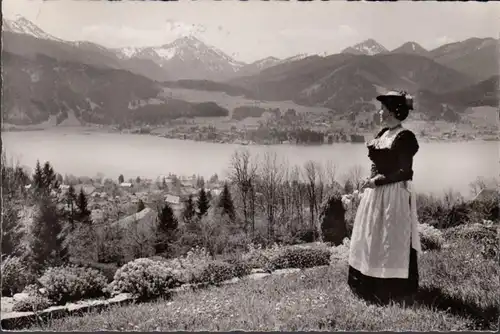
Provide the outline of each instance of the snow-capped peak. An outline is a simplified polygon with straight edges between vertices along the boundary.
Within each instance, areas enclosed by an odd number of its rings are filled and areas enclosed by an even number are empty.
[[[5,19],[3,21],[3,30],[16,33],[30,35],[42,39],[55,40],[59,40],[59,39],[47,33],[41,29],[29,20],[20,15],[16,15],[15,20],[11,20]]]
[[[282,63],[289,62],[291,62],[301,60],[311,55],[307,53],[302,53],[297,55],[289,57],[283,60]]]
[[[261,67],[271,66],[280,62],[281,62],[281,60],[275,57],[270,56],[270,57],[265,58],[254,62],[254,65]]]
[[[348,53],[368,55],[374,55],[387,52],[388,50],[383,46],[374,40],[373,39],[369,39],[350,47],[349,47],[342,51],[344,53]]]
[[[396,49],[391,52],[393,53],[401,53],[410,54],[425,55],[429,52],[421,46],[418,43],[410,41],[412,42],[407,42],[402,45]]]
[[[163,45],[147,47],[131,47],[116,49],[114,50],[120,58],[131,59],[129,58],[146,59],[150,60],[162,67],[168,69],[172,79],[177,77],[185,79],[190,78],[206,77],[215,78],[220,73],[233,74],[239,69],[246,65],[236,60],[217,48],[209,45],[195,36],[190,35],[181,37],[169,43]]]

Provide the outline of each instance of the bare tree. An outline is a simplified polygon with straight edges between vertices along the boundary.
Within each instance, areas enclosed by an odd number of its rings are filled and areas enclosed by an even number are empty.
[[[250,161],[250,155],[249,151],[245,149],[246,150],[236,151],[233,155],[231,161],[231,172],[230,179],[237,186],[238,192],[242,202],[244,219],[244,224],[245,232],[247,232],[249,220],[250,212],[252,212],[252,218],[253,214],[251,207],[253,185],[255,181],[255,177],[257,172],[257,164]],[[254,224],[252,224],[252,234],[254,231]]]
[[[328,161],[327,162],[325,168],[325,177],[327,185],[329,188],[333,188],[337,182],[336,179],[337,168],[336,167],[334,163],[330,160]]]
[[[281,184],[283,176],[283,170],[282,165],[278,162],[276,153],[272,153],[266,152],[260,171],[260,186],[263,200],[264,208],[267,217],[268,225],[268,236],[269,240],[274,240],[274,230],[276,211],[278,204],[278,195],[279,185]]]
[[[309,207],[310,221],[310,226],[312,230],[314,223],[315,212],[316,194],[316,181],[317,175],[316,164],[312,161],[307,161],[304,166],[304,176],[306,181],[307,187],[306,186]]]
[[[140,258],[154,255],[154,247],[156,240],[156,235],[155,230],[157,225],[156,218],[154,223],[137,219],[137,214],[134,214],[131,222],[125,227],[126,233],[124,234],[125,238],[125,244],[130,256],[134,258]]]
[[[292,217],[296,218],[300,226],[304,225],[303,224],[304,209],[303,200],[304,195],[302,189],[302,184],[300,178],[300,168],[297,166],[293,166],[290,177],[291,181],[292,205],[293,210],[292,211]],[[290,227],[292,231],[297,227],[291,225]]]
[[[285,159],[281,165],[281,181],[278,185],[277,197],[278,199],[277,204],[278,206],[276,211],[275,222],[275,231],[280,229],[280,235],[290,234],[291,228],[291,224],[293,223],[294,213],[294,204],[293,183],[292,174],[288,161]]]
[[[306,186],[310,213],[310,226],[311,230],[318,230],[319,226],[317,223],[317,214],[319,211],[319,204],[322,202],[324,193],[324,174],[323,170],[320,165],[316,162],[312,161],[307,161],[304,166],[304,176],[306,180],[307,188]]]
[[[471,182],[469,186],[473,197],[477,196],[482,190],[487,189],[496,189],[498,190],[500,186],[500,180],[493,178],[488,179],[483,177],[477,177],[475,181]]]
[[[361,187],[363,183],[364,179],[363,174],[364,176],[364,171],[363,167],[359,165],[355,165],[355,166],[351,168],[345,177],[345,181],[346,183],[350,183],[354,189],[355,190],[360,190]]]

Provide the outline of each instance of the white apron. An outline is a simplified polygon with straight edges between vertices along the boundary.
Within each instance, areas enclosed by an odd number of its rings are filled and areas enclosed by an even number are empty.
[[[411,181],[404,181],[376,187],[372,189],[365,189],[356,214],[350,244],[349,264],[363,274],[369,276],[381,278],[408,278],[410,251],[410,244],[418,253],[422,253],[418,228],[418,220],[416,206],[416,198]],[[377,147],[389,147],[400,130],[387,136],[381,137]]]

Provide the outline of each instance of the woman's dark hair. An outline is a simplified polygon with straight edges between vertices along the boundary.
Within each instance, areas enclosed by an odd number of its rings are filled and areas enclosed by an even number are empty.
[[[395,118],[400,121],[404,121],[408,116],[410,110],[413,110],[413,101],[412,97],[407,94],[407,93],[403,91],[401,92],[391,92],[385,95],[378,96],[377,98],[390,112],[394,114]]]

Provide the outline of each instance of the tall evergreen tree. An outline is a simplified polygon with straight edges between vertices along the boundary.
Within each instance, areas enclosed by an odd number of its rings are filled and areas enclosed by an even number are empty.
[[[31,226],[31,234],[30,251],[31,259],[34,265],[34,269],[39,270],[43,269],[45,265],[57,265],[62,263],[66,258],[66,253],[63,245],[61,216],[57,209],[56,205],[52,202],[48,196],[42,196],[39,201],[37,214]]]
[[[169,249],[169,245],[174,242],[177,236],[178,222],[172,209],[167,202],[163,207],[158,209],[158,231],[157,242],[155,248],[157,254],[167,252]]]
[[[124,177],[121,173],[118,178],[119,185],[120,184],[124,182]]]
[[[56,188],[56,175],[53,169],[53,168],[48,161],[44,163],[43,172],[43,183],[46,189],[49,191],[54,188]]]
[[[75,212],[75,208],[77,200],[77,198],[75,190],[73,186],[74,185],[70,185],[67,192],[66,197],[67,204],[69,211],[68,216],[68,220],[72,229],[74,228],[74,221],[76,213]]]
[[[79,222],[87,224],[91,224],[91,212],[88,208],[88,200],[83,190],[83,188],[81,188],[78,196],[77,203],[78,212],[77,213],[77,218]]]
[[[228,215],[232,221],[235,219],[235,214],[234,207],[230,191],[228,186],[225,182],[219,201],[218,206],[223,209],[223,213]]]
[[[206,192],[205,192],[204,188],[201,188],[199,192],[198,200],[197,201],[198,213],[199,217],[201,217],[207,213],[210,206],[209,203]]]
[[[38,159],[37,161],[34,173],[32,178],[33,180],[33,186],[36,191],[42,191],[44,188],[45,190],[44,183],[44,175],[40,163]]]
[[[194,202],[191,195],[190,194],[185,204],[185,206],[182,214],[184,222],[188,224],[192,222],[192,220],[196,213],[195,206]]]
[[[4,205],[2,215],[1,243],[1,255],[7,255],[16,254],[19,248],[21,241],[22,235],[22,231],[19,227],[18,209],[17,209],[13,201],[7,201],[3,203]]]

